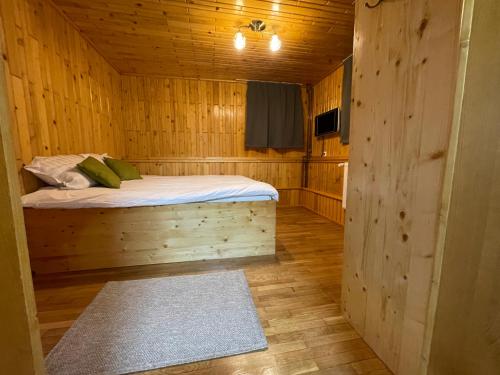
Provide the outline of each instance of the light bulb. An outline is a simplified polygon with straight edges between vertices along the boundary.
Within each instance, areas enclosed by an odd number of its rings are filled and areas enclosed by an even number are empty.
[[[241,50],[245,48],[246,43],[246,39],[240,31],[239,31],[235,34],[234,41],[234,45],[236,49]]]
[[[282,43],[278,36],[279,35],[274,34],[271,39],[270,43],[270,47],[271,51],[275,52],[279,50],[280,50]]]

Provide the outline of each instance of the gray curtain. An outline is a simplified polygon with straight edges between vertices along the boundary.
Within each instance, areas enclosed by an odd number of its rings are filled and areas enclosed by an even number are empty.
[[[341,108],[340,129],[340,139],[342,144],[349,144],[350,122],[351,96],[352,76],[352,67],[353,59],[352,55],[345,60],[344,61],[343,81],[342,92],[342,104]]]
[[[247,91],[246,122],[246,129],[245,144],[247,148],[274,148],[278,149],[295,148],[304,148],[304,118],[301,97],[300,85],[288,84],[283,84],[249,81]]]

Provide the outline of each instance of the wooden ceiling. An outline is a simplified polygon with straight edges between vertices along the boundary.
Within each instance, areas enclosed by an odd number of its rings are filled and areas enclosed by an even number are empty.
[[[353,27],[354,19],[353,0],[125,0],[51,0],[96,48],[111,65],[124,74],[155,75],[177,77],[223,79],[248,79],[308,83],[315,83],[332,71],[352,50]],[[253,33],[248,29],[242,29],[247,39],[247,47],[240,52],[233,47],[233,38],[239,26],[248,24],[253,19],[262,19],[268,26],[263,34]],[[282,49],[277,52],[270,52],[269,41],[273,32],[277,33],[282,41]]]

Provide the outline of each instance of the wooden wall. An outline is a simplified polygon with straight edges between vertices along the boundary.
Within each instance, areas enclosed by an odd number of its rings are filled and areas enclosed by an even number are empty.
[[[384,2],[375,9],[368,9],[363,2],[356,2],[353,79],[353,103],[351,115],[350,157],[345,236],[345,265],[343,279],[342,307],[346,317],[366,341],[395,373],[409,375],[419,373],[440,213],[444,170],[451,126],[459,46],[458,40],[462,0],[404,0],[395,2]]]
[[[500,3],[495,0],[486,0],[480,2],[466,1],[467,11],[464,18],[462,44],[463,48],[461,70],[464,78],[460,80],[463,91],[457,96],[456,113],[453,134],[455,152],[450,154],[447,168],[449,207],[440,232],[442,236],[442,247],[437,247],[442,259],[442,267],[436,267],[435,282],[437,297],[436,306],[430,315],[435,312],[433,329],[428,330],[431,343],[430,349],[428,375],[450,374],[459,375],[500,374],[500,151],[500,108],[498,104],[500,81],[500,51],[498,47],[500,28]]]
[[[1,43],[5,45],[3,57],[6,73],[13,118],[13,132],[18,170],[35,156],[87,152],[106,152],[120,157],[123,153],[124,144],[121,129],[120,76],[64,18],[49,2],[32,0],[6,0],[0,2]]]
[[[325,112],[342,105],[342,92],[343,74],[344,70],[342,65],[333,72],[313,86],[313,101],[312,105],[313,119],[317,115]],[[327,153],[326,158],[332,158],[347,159],[349,155],[349,146],[341,144],[339,135],[333,135],[322,137],[315,137],[312,133],[311,152],[311,157],[321,157],[323,150]]]
[[[302,184],[304,150],[279,151],[270,149],[260,150],[247,150],[244,143],[246,100],[246,83],[242,82],[126,76],[122,76],[122,96],[124,129],[126,133],[126,157],[135,163],[143,173],[166,175],[212,174],[239,174],[270,183],[280,190],[282,205],[297,205]],[[307,109],[307,96],[303,90],[304,109]]]
[[[342,193],[344,168],[338,165],[348,160],[349,146],[340,144],[340,136],[328,136],[319,138],[314,136],[314,126],[312,126],[310,144],[310,152],[305,162],[305,167],[307,171],[307,183],[301,194],[301,204],[315,212],[340,224],[344,224],[344,210],[342,206]],[[313,87],[312,114],[312,120],[317,115],[332,109],[341,105],[342,93],[343,67],[341,66]],[[327,153],[323,157],[323,151]]]
[[[24,228],[23,213],[19,197],[20,193],[11,131],[11,120],[4,66],[0,63],[0,211],[2,215],[0,222],[0,332],[0,359],[1,373],[8,374],[32,374],[41,375],[45,374],[42,348],[31,274],[26,235]],[[0,43],[0,53],[5,53],[5,45]]]
[[[108,152],[111,156],[125,157],[137,164],[143,173],[176,175],[197,174],[240,174],[275,185],[281,193],[280,205],[303,205],[339,223],[343,223],[343,211],[340,204],[342,184],[342,171],[336,165],[347,158],[347,147],[339,145],[338,138],[329,138],[319,141],[312,137],[312,152],[306,164],[310,178],[307,188],[303,189],[305,150],[247,150],[244,146],[246,83],[240,82],[129,76],[121,75],[110,66],[49,1],[24,0],[16,1],[1,1],[0,12],[5,48],[4,59],[14,122],[13,130],[18,171],[35,156],[87,152]],[[314,115],[339,105],[342,76],[341,67],[314,87]],[[27,173],[21,173],[26,192],[31,190],[34,179],[26,179]],[[304,87],[303,92],[305,116],[309,107],[308,96]],[[328,154],[327,158],[320,158],[323,143]]]

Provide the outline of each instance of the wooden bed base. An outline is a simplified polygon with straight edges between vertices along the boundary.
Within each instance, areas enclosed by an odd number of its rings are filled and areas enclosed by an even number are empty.
[[[187,261],[268,255],[275,254],[276,208],[276,201],[258,201],[253,202],[219,203],[198,203],[148,207],[115,208],[59,209],[39,209],[25,208],[24,213],[32,270],[36,273],[48,273]]]

